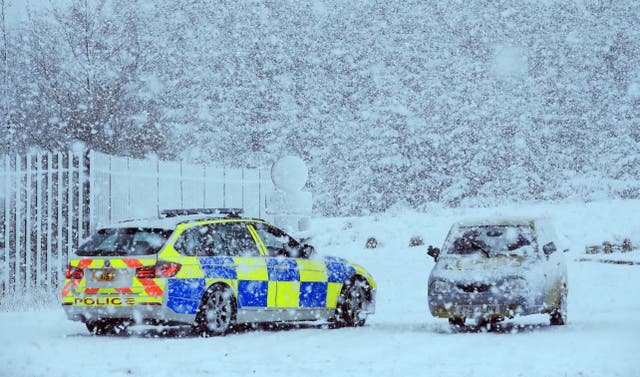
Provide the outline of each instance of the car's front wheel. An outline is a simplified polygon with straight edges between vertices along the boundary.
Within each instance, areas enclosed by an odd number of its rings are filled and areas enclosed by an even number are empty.
[[[356,280],[346,284],[340,296],[339,295],[335,316],[335,322],[338,327],[356,327],[363,326],[367,320],[368,314],[365,307],[368,305],[368,293],[369,289],[367,283],[360,280]]]
[[[551,312],[550,317],[550,325],[554,326],[559,325],[565,325],[567,321],[567,293],[566,289],[561,293],[560,301],[557,307]]]
[[[216,286],[211,289],[204,297],[201,304],[196,317],[196,329],[201,335],[216,336],[223,335],[230,331],[235,324],[236,318],[236,302],[232,292],[228,287]]]
[[[465,325],[465,318],[461,317],[451,317],[447,319],[449,320],[448,321],[451,327],[452,327],[455,329],[459,329],[464,327]]]

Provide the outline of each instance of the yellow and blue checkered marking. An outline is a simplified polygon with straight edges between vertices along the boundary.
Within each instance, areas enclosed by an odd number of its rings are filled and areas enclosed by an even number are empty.
[[[167,306],[175,312],[181,314],[195,314],[206,289],[206,283],[205,279],[193,278],[191,279],[172,279],[168,280],[168,299]]]
[[[243,280],[238,281],[238,307],[268,307],[268,297],[269,281]]]
[[[300,287],[300,291],[299,306],[305,308],[310,308],[325,307],[327,302],[328,283],[324,282],[301,282]]]
[[[238,279],[234,260],[230,257],[202,257],[198,258],[205,278],[237,279]]]
[[[194,265],[193,272],[197,275],[192,278],[169,279],[167,289],[168,299],[167,306],[178,314],[195,314],[205,292],[211,282],[220,281],[227,282],[236,290],[238,308],[315,308],[334,307],[344,282],[356,273],[356,269],[342,258],[328,257],[322,262],[288,258],[240,257],[199,257],[193,259]]]
[[[328,281],[336,283],[343,283],[356,272],[353,266],[347,264],[345,260],[340,258],[330,257],[325,258],[325,264],[327,269],[328,275]]]
[[[268,277],[270,281],[300,281],[300,274],[299,270],[298,265],[295,259],[285,259],[271,258],[267,260]]]

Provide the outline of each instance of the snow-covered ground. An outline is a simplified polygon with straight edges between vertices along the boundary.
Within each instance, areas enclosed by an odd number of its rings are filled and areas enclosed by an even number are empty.
[[[575,261],[584,256],[584,247],[608,241],[621,242],[625,237],[640,244],[639,202],[621,201],[587,204],[547,204],[483,210],[465,209],[456,210],[434,209],[427,214],[409,213],[405,211],[362,218],[315,219],[312,228],[313,242],[321,253],[345,256],[367,267],[379,284],[377,311],[362,329],[329,329],[314,325],[245,331],[219,338],[198,338],[179,328],[165,332],[153,327],[132,327],[127,336],[91,337],[82,324],[68,321],[60,308],[23,312],[0,312],[0,376],[189,376],[295,376],[312,375],[335,376],[582,376],[638,376],[640,367],[640,266]],[[451,332],[446,320],[432,318],[427,310],[426,281],[433,262],[424,254],[428,243],[440,246],[451,223],[464,217],[531,215],[551,218],[571,250],[566,255],[569,260],[569,324],[550,328],[547,316],[531,316],[508,321],[493,332]],[[636,250],[616,258],[640,262],[640,250]],[[377,237],[378,248],[365,249],[368,237]],[[424,246],[409,247],[411,237],[422,237]]]

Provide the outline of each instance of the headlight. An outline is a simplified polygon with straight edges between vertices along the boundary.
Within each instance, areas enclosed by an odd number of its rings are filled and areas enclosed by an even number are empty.
[[[440,280],[436,280],[431,283],[430,290],[430,292],[436,294],[450,293],[452,290],[452,285],[449,283],[445,281]]]
[[[514,291],[527,291],[529,287],[528,288],[528,284],[526,280],[522,278],[512,278],[505,280],[501,287],[503,291],[511,292]]]

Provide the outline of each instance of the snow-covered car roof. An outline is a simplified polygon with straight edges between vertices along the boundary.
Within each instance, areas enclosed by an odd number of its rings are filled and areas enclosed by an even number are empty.
[[[454,226],[462,227],[471,226],[478,226],[501,225],[512,225],[516,226],[521,225],[525,225],[529,226],[533,223],[537,223],[537,219],[527,218],[508,218],[496,217],[493,218],[466,219],[455,223]]]
[[[146,228],[172,230],[175,229],[178,224],[198,221],[231,219],[229,217],[222,215],[195,215],[181,216],[162,218],[148,218],[129,220],[98,227],[99,229],[122,228]],[[242,220],[234,218],[233,219]]]
[[[256,220],[241,217],[243,210],[240,208],[182,208],[178,209],[167,209],[160,211],[157,217],[126,220],[98,227],[98,229],[129,228],[137,228],[158,229],[171,230],[175,229],[178,224],[199,221],[231,220]]]

